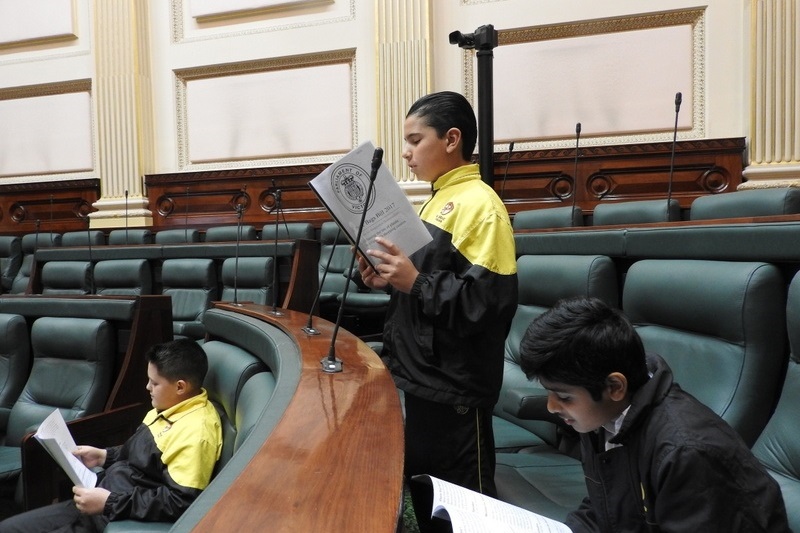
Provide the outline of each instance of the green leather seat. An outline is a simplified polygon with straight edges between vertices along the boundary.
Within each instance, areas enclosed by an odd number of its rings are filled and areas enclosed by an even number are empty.
[[[636,326],[646,350],[659,353],[673,369],[676,382],[718,414],[752,444],[768,419],[775,401],[786,359],[784,347],[785,321],[784,281],[778,268],[771,264],[718,261],[667,260],[641,260],[631,266],[625,277],[622,308]],[[500,499],[557,519],[563,519],[570,510],[577,508],[586,491],[580,462],[549,449],[528,454],[497,454],[496,480]]]
[[[8,423],[11,409],[18,398],[28,378],[30,363],[30,344],[28,326],[23,316],[15,314],[8,314],[2,313],[0,317],[0,433],[4,433]]]
[[[697,198],[692,202],[690,210],[690,220],[697,220],[793,214],[800,213],[800,189],[791,187],[787,188],[753,189],[720,194],[701,196]]]
[[[88,231],[73,231],[62,234],[61,246],[65,247],[76,246],[86,246],[90,244],[93,246],[101,246],[107,244],[105,233],[100,230],[90,230]]]
[[[158,231],[155,235],[154,240],[156,244],[169,244],[192,243],[200,242],[200,231],[194,228],[181,228],[179,229],[171,229]]]
[[[43,264],[41,275],[42,289],[42,294],[50,295],[59,294],[84,295],[93,293],[92,286],[92,264],[87,261],[49,261]]]
[[[514,230],[529,229],[539,229],[584,226],[583,212],[581,208],[569,206],[567,207],[558,207],[520,211],[515,214],[512,221],[512,226]]]
[[[138,228],[136,229],[116,229],[109,232],[108,239],[108,245],[123,245],[146,244],[153,244],[154,238],[151,230]]]
[[[13,280],[11,288],[9,292],[13,294],[22,294],[27,291],[31,275],[34,259],[35,251],[40,248],[55,247],[61,246],[61,234],[57,233],[34,233],[23,235],[21,243],[21,248],[23,256],[20,266]]]
[[[600,298],[611,306],[618,307],[619,294],[616,269],[611,259],[605,256],[549,256],[525,255],[517,259],[518,280],[518,306],[505,345],[504,377],[500,398],[494,410],[493,426],[495,435],[495,446],[498,451],[512,451],[539,446],[546,443],[552,446],[558,446],[558,437],[555,426],[549,422],[538,420],[523,420],[516,416],[521,398],[534,394],[545,395],[544,390],[527,379],[519,366],[519,347],[521,339],[531,321],[561,299],[578,296],[590,296]]]
[[[680,220],[680,205],[676,199],[669,200],[654,200],[611,202],[601,202],[595,206],[593,217],[593,225],[620,225],[675,221]]]
[[[99,295],[147,295],[152,294],[152,275],[150,263],[147,259],[111,259],[96,262],[94,270],[95,293]]]
[[[293,239],[298,239],[315,240],[315,235],[314,227],[309,223],[295,222],[277,224],[277,236],[278,240]],[[274,240],[276,237],[276,223],[270,223],[263,226],[261,232],[261,240],[265,241]]]
[[[162,294],[170,296],[172,301],[173,327],[173,335],[197,339],[202,339],[205,335],[205,328],[202,322],[203,313],[210,307],[211,302],[218,298],[216,267],[213,259],[190,258],[168,259],[163,262],[161,275],[162,283]]]
[[[251,302],[262,305],[273,304],[273,257],[235,257],[225,259],[222,266],[222,282],[223,286],[220,299],[222,301]]]
[[[220,226],[208,228],[205,234],[205,242],[233,242],[237,241],[237,229],[239,232],[239,241],[252,241],[257,239],[257,232],[255,227],[251,225],[244,225],[240,226],[234,225]]]
[[[338,226],[333,222],[326,222],[322,224],[320,235],[321,246],[319,262],[319,277],[321,289],[319,300],[320,310],[320,315],[327,319],[334,321],[342,298],[350,266],[352,254],[351,247],[344,233],[338,231]],[[344,304],[344,312],[356,317],[378,319],[384,317],[388,306],[390,296],[382,291],[374,291],[351,282]]]
[[[800,404],[800,275],[795,275],[789,287],[787,302],[787,323],[791,357],[788,364],[778,404],[752,449],[756,456],[780,485],[789,520],[789,526],[794,531],[800,531],[800,427],[798,423],[797,409]]]
[[[22,263],[22,255],[21,238],[14,236],[0,236],[0,293],[8,292],[11,288],[15,277]]]
[[[116,354],[117,342],[113,327],[106,321],[101,319],[61,317],[42,317],[35,320],[31,327],[30,336],[33,360],[30,372],[22,391],[10,410],[7,427],[2,428],[0,454],[0,483],[4,488],[16,484],[21,468],[21,457],[20,446],[24,436],[35,428],[57,407],[67,421],[100,412],[104,409],[111,387]]]

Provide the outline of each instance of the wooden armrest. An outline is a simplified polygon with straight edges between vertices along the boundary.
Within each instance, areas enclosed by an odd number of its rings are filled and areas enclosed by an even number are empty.
[[[34,437],[32,432],[23,437],[22,448],[23,510],[29,510],[71,497],[72,483],[63,471]],[[151,406],[145,403],[139,403],[71,421],[67,425],[76,443],[105,448],[123,443],[136,429]]]

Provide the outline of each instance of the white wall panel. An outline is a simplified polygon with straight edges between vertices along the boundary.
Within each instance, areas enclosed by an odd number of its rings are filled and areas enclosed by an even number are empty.
[[[188,155],[189,163],[198,163],[344,152],[353,147],[351,68],[349,64],[327,65],[191,80],[186,83],[186,108]]]
[[[93,165],[91,97],[88,91],[5,100],[0,101],[0,177],[75,172],[91,170]]]
[[[75,37],[75,18],[73,0],[0,0],[0,47],[23,42],[59,39]]]

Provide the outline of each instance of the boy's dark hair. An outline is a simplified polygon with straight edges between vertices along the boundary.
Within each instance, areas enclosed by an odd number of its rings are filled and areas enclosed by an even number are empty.
[[[462,156],[464,160],[470,161],[477,141],[477,125],[475,115],[471,105],[464,96],[458,93],[447,91],[442,91],[424,96],[415,102],[408,111],[406,118],[413,115],[422,118],[427,125],[435,129],[439,138],[443,138],[450,128],[458,128],[462,135]]]
[[[193,389],[199,390],[208,370],[208,362],[206,354],[197,342],[186,338],[182,338],[152,346],[145,354],[146,360],[154,365],[161,376],[172,382],[183,380],[190,384]]]
[[[621,312],[594,298],[576,298],[561,301],[533,321],[524,335],[520,345],[521,368],[529,379],[542,378],[546,380],[585,388],[595,401],[599,401],[606,386],[606,377],[613,372],[619,372],[627,378],[629,393],[633,394],[647,381],[648,376],[643,345],[633,326]]]

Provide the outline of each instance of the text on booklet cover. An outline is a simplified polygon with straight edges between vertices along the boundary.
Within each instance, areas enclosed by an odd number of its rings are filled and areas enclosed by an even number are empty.
[[[372,194],[367,198],[370,182],[370,167],[375,147],[370,141],[361,145],[330,166],[311,181],[309,185],[332,216],[346,234],[351,242],[355,241],[365,207],[364,227],[358,247],[362,254],[368,249],[380,248],[375,242],[375,237],[383,237],[393,242],[405,255],[410,255],[433,239],[385,164],[380,165],[373,186]],[[374,257],[369,260],[377,262]]]

